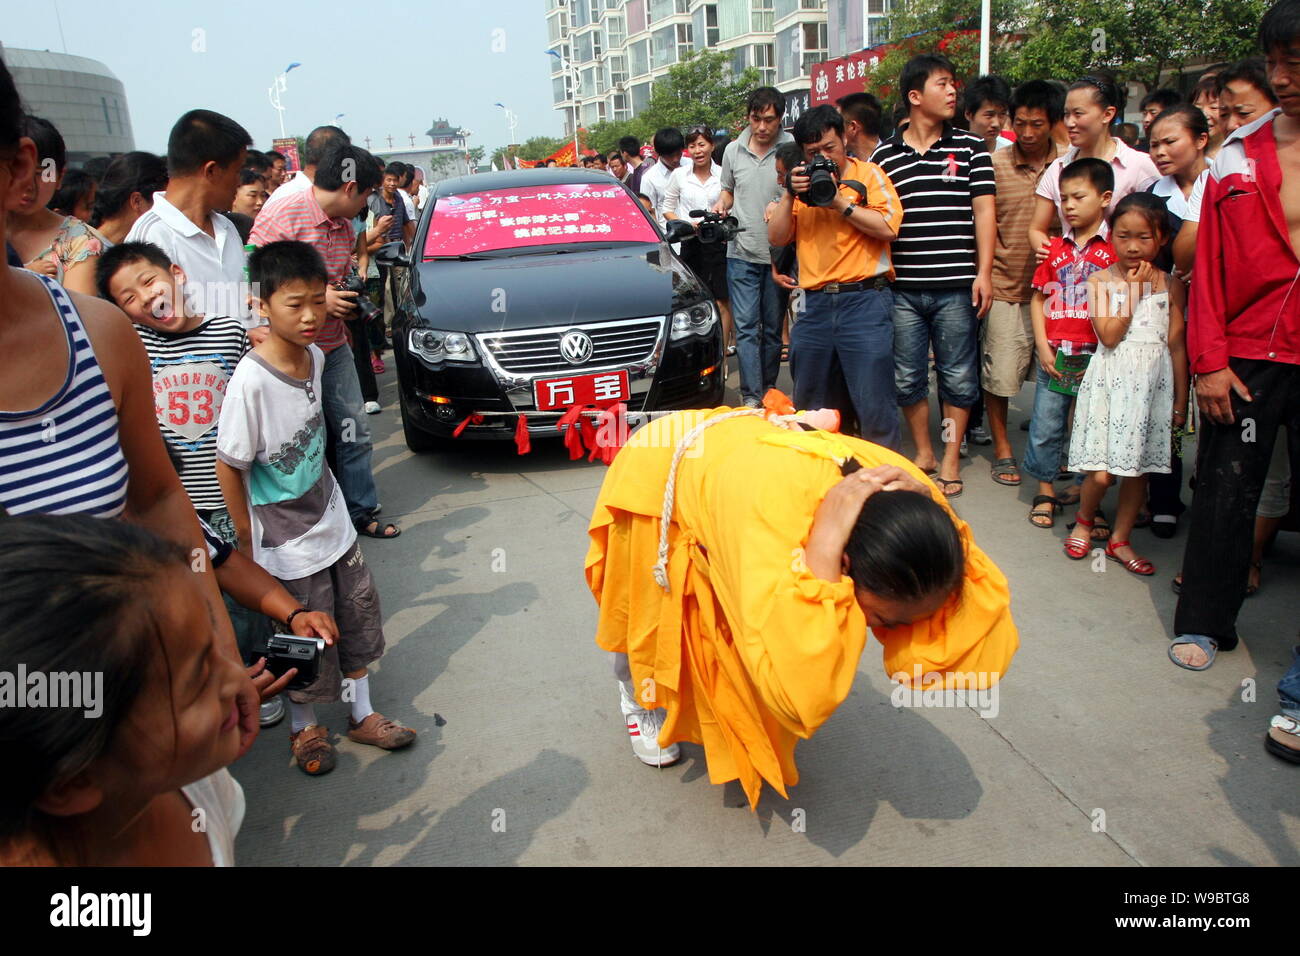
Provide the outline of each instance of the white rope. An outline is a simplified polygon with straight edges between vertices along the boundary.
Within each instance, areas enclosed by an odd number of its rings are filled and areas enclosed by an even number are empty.
[[[760,408],[754,409],[747,408],[730,412],[707,419],[690,430],[677,443],[671,463],[665,490],[664,502],[661,517],[661,527],[657,560],[653,568],[654,581],[666,592],[670,592],[667,570],[669,529],[675,506],[675,485],[678,466],[685,453],[706,428],[726,420],[741,417],[767,415],[766,411]],[[799,419],[797,415],[772,416],[770,420],[777,424],[782,424]]]

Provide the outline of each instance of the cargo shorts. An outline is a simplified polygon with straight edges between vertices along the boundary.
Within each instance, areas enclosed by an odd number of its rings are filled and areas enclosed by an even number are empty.
[[[1029,303],[1013,303],[994,300],[982,325],[981,334],[981,353],[983,388],[991,395],[1009,398],[1015,397],[1030,376],[1034,364],[1035,344]]]

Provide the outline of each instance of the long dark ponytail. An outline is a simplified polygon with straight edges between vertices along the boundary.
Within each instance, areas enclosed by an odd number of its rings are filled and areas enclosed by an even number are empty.
[[[856,585],[875,595],[892,600],[913,601],[953,592],[961,583],[965,570],[965,553],[961,538],[950,514],[929,496],[902,490],[877,492],[867,499],[851,533],[846,550],[850,564],[849,574]]]

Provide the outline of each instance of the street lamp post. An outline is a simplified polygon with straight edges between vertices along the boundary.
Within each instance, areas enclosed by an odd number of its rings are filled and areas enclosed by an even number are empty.
[[[562,70],[571,71],[573,86],[572,94],[573,112],[573,130],[574,166],[578,166],[578,155],[579,151],[578,138],[578,91],[580,87],[580,79],[576,64],[572,64],[555,49],[547,50],[547,53],[557,58],[561,64]]]
[[[979,61],[978,74],[985,77],[990,71],[990,42],[991,0],[981,0],[981,15]]]
[[[274,78],[268,93],[271,104],[277,112],[281,138],[285,138],[285,129],[283,117],[284,109],[281,100],[281,95],[287,88],[287,74],[293,69],[302,65],[298,62],[292,62],[279,74]]]
[[[517,124],[517,116],[503,104],[498,102],[493,105],[500,108],[504,111],[509,131],[509,137],[506,149],[506,156],[510,157],[510,146],[514,144],[515,140],[515,131]]]

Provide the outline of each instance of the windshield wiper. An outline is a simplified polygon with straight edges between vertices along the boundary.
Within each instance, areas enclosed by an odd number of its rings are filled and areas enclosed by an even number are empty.
[[[461,255],[439,255],[427,257],[424,261],[459,261],[486,260],[499,258],[491,255],[471,254],[463,254]]]

